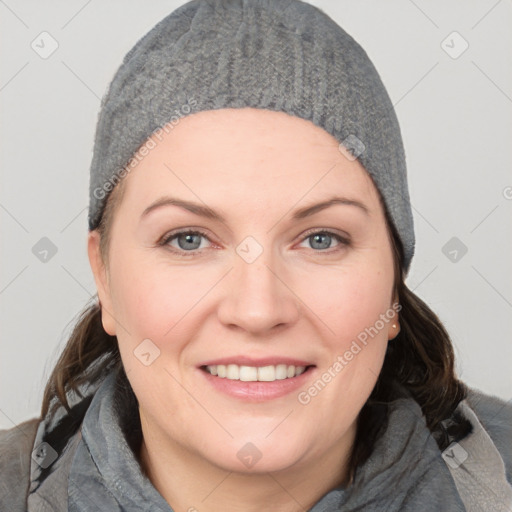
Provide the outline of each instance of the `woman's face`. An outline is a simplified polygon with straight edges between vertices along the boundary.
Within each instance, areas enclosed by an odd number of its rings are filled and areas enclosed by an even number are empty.
[[[313,123],[279,112],[247,108],[199,112],[181,119],[168,133],[160,132],[148,146],[148,152],[127,176],[126,191],[112,223],[108,273],[100,262],[98,233],[90,234],[89,253],[98,289],[106,332],[117,336],[125,370],[139,402],[143,431],[170,449],[230,471],[265,472],[304,467],[320,459],[342,460],[353,442],[357,415],[371,393],[382,366],[388,340],[397,335],[393,325],[393,259],[383,211],[374,185],[358,161],[341,152],[335,139]],[[327,207],[316,206],[338,198]]]

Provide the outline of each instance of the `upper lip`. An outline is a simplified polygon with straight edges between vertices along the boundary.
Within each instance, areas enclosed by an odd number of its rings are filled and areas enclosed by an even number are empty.
[[[284,364],[290,366],[313,366],[313,363],[303,360],[293,358],[276,356],[271,356],[263,358],[252,358],[245,356],[233,356],[231,357],[225,357],[212,360],[209,360],[198,365],[199,367],[206,366],[225,365],[234,364],[240,366],[262,367],[267,366],[275,366],[280,364]]]

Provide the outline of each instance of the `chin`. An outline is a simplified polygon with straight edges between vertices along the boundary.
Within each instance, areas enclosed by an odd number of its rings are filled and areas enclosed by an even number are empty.
[[[259,440],[245,436],[244,440],[232,439],[221,444],[219,450],[207,450],[199,453],[199,455],[222,470],[244,474],[261,474],[286,470],[301,463],[309,450],[304,445],[303,437],[297,436],[297,443],[290,443],[291,439],[276,438],[272,440]]]

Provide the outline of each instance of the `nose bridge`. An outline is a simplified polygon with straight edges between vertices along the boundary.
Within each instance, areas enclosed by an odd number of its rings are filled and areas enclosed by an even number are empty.
[[[278,258],[271,247],[266,247],[252,236],[247,236],[236,248],[233,263],[234,267],[231,273],[229,282],[226,286],[226,293],[219,308],[219,318],[225,324],[237,325],[243,329],[254,333],[271,329],[277,325],[293,323],[298,317],[298,305],[293,294],[284,283],[286,279],[280,270],[284,267],[279,264]]]

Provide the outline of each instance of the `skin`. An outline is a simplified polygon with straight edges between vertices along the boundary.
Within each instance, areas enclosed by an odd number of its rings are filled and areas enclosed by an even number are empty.
[[[251,402],[225,395],[209,385],[196,365],[216,358],[249,354],[253,357],[286,356],[307,360],[316,365],[299,391],[307,390],[351,345],[357,336],[393,306],[393,255],[385,218],[375,186],[359,162],[345,158],[333,136],[310,122],[281,112],[246,108],[199,112],[185,117],[159,140],[153,136],[156,145],[127,176],[126,190],[113,220],[107,268],[101,258],[97,231],[89,233],[89,257],[102,309],[104,330],[118,338],[123,365],[138,400],[143,434],[140,462],[156,488],[176,511],[258,511],[264,509],[294,511],[308,509],[332,488],[345,482],[348,455],[354,442],[357,415],[372,391],[383,363],[388,340],[394,338],[400,329],[396,316],[306,405],[299,403],[296,392],[272,400]],[[202,217],[172,204],[156,209],[140,220],[145,209],[165,194],[206,205],[225,217],[225,223]],[[335,197],[340,196],[363,203],[367,211],[353,205],[337,204],[298,221],[290,219],[294,210]],[[161,247],[157,241],[180,227],[205,230],[199,249],[189,249],[185,237],[175,238]],[[248,235],[256,239],[264,252],[250,264],[235,251]],[[159,348],[161,354],[147,367],[133,353],[145,338]],[[249,469],[236,455],[250,441],[263,456]],[[311,233],[325,230],[350,239],[349,244],[327,237],[316,242]]]

